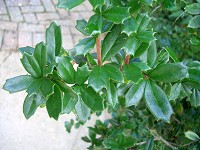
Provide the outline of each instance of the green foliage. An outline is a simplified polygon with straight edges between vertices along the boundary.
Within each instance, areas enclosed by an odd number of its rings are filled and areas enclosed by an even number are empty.
[[[89,135],[82,138],[85,142],[92,143],[88,149],[111,149],[115,150],[136,149],[194,149],[192,150],[200,149],[200,132],[199,128],[200,120],[200,65],[199,58],[200,34],[199,28],[200,26],[200,1],[150,0],[88,0],[92,6],[94,14],[87,21],[83,19],[77,21],[75,28],[87,37],[79,41],[72,50],[66,51],[62,46],[61,27],[54,22],[46,29],[46,43],[40,42],[33,48],[28,46],[26,47],[18,48],[22,55],[21,62],[28,74],[15,77],[7,80],[3,88],[11,93],[26,90],[27,95],[24,101],[23,110],[25,118],[29,119],[39,107],[46,107],[49,116],[58,121],[60,115],[65,114],[73,113],[77,116],[76,120],[65,121],[66,132],[70,132],[73,125],[78,127],[86,122],[90,119],[91,114],[99,115],[106,110],[111,114],[111,118],[104,121],[97,120],[94,127],[89,127]],[[69,10],[79,5],[85,1],[81,0],[58,0],[58,7]],[[94,54],[90,51],[94,49],[95,45],[98,50]]]

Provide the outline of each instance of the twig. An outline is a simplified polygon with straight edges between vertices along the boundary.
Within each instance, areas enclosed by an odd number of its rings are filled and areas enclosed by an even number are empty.
[[[129,64],[130,57],[129,53],[127,56],[126,54],[125,63],[125,64]]]
[[[98,38],[97,36],[96,43],[97,57],[98,65],[101,66],[102,64],[101,51],[101,41],[100,34]]]

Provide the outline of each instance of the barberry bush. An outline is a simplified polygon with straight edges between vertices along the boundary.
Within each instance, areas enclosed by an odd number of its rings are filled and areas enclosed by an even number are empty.
[[[66,50],[62,47],[62,42],[61,27],[54,22],[46,29],[46,41],[38,43],[34,48],[30,46],[18,48],[22,55],[21,62],[27,73],[7,80],[3,88],[11,93],[19,92],[25,90],[27,93],[23,106],[23,110],[24,116],[28,119],[33,115],[37,109],[46,107],[49,117],[58,120],[59,116],[68,114],[72,112],[77,116],[76,120],[69,120],[65,122],[66,129],[69,133],[73,124],[77,128],[82,125],[94,114],[98,116],[104,111],[111,114],[111,118],[104,121],[97,120],[95,125],[89,128],[89,135],[82,138],[85,142],[91,143],[88,149],[95,150],[99,150],[110,149],[114,150],[137,149],[189,149],[196,150],[200,149],[200,65],[199,59],[200,45],[200,0],[149,0],[88,0],[93,8],[93,15],[87,20],[83,19],[77,21],[75,28],[83,34],[85,38],[81,40],[72,49]],[[70,10],[77,6],[82,4],[85,0],[58,0],[58,8]]]

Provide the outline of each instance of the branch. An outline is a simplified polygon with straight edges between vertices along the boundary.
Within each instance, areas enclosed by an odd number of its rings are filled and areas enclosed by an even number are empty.
[[[102,64],[101,51],[101,39],[100,34],[98,38],[97,36],[96,43],[97,57],[98,65],[101,66]]]
[[[125,64],[129,64],[130,57],[129,53],[127,56],[126,54],[125,63]]]

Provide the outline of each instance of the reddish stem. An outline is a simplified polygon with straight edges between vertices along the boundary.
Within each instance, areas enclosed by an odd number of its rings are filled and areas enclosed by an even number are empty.
[[[101,40],[100,35],[98,38],[97,36],[96,43],[97,57],[98,65],[101,66],[102,64],[101,51]]]
[[[126,55],[125,62],[125,64],[129,64],[130,56],[131,55]]]

